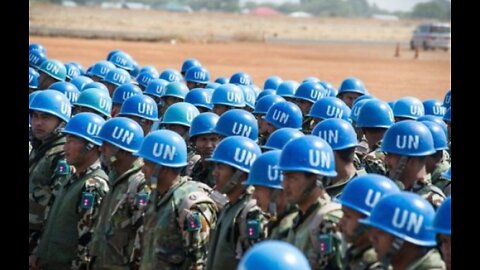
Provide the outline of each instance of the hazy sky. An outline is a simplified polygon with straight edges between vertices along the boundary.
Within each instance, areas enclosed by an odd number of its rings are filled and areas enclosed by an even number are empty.
[[[390,11],[411,11],[414,6],[418,3],[424,2],[428,2],[430,0],[366,0],[370,3],[376,3],[379,8],[384,9]]]

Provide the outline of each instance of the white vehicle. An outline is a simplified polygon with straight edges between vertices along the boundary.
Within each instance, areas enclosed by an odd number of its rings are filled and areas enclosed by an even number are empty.
[[[451,28],[449,23],[425,23],[418,26],[413,33],[412,38],[410,42],[410,47],[413,51],[417,46],[423,48],[424,50],[440,48],[446,51],[451,48]]]

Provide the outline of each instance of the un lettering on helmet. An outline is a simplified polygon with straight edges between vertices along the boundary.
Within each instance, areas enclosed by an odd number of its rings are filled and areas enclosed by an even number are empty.
[[[252,131],[252,127],[236,122],[234,122],[232,129],[232,134],[246,137],[250,137],[250,135]]]
[[[403,212],[399,207],[395,208],[394,214],[392,220],[392,225],[395,227],[399,229],[403,229],[405,228],[407,232],[409,232],[413,231],[414,235],[419,233],[423,223],[424,217],[423,215],[408,211],[409,210],[403,209]]]
[[[315,89],[311,89],[310,93],[310,97],[314,100],[317,100],[323,97],[322,92],[319,90]]]
[[[364,202],[366,206],[373,208],[380,199],[382,197],[382,193],[378,191],[374,191],[373,189],[369,189],[365,198],[365,200]]]
[[[342,109],[335,106],[328,105],[326,111],[326,115],[333,118],[333,117],[338,118],[342,118],[343,114],[343,110]]]
[[[143,102],[139,103],[138,104],[138,111],[140,114],[144,114],[152,116],[153,114],[154,108],[152,104],[147,104]]]
[[[112,133],[112,137],[115,139],[120,140],[128,145],[130,145],[134,137],[134,133],[130,131],[123,128],[121,128],[117,126],[116,125]]]
[[[61,103],[61,110],[62,114],[68,115],[70,118],[71,114],[71,107],[70,103],[62,102]]]
[[[284,124],[287,124],[289,116],[288,114],[280,110],[277,110],[277,109],[273,112],[272,119],[275,121],[277,121]]]
[[[256,154],[253,153],[244,149],[238,147],[235,149],[234,160],[238,163],[242,163],[248,167],[251,167],[256,158]]]
[[[100,131],[101,127],[98,125],[94,123],[90,122],[89,122],[87,126],[87,133],[90,135],[94,136],[98,135],[98,134]]]
[[[333,156],[329,152],[312,149],[309,149],[309,162],[310,166],[314,167],[318,167],[319,166],[322,168],[330,168]]]
[[[337,144],[339,139],[339,131],[337,130],[321,130],[320,132],[319,130],[318,136],[326,141],[330,144]]]
[[[397,135],[396,138],[396,147],[399,149],[407,149],[416,150],[419,148],[419,144],[420,138],[418,135]]]
[[[153,156],[158,157],[160,157],[165,160],[168,160],[172,161],[174,157],[176,151],[176,147],[174,146],[163,144],[155,143],[153,147],[153,153],[152,151]]]
[[[106,110],[110,109],[111,105],[112,104],[108,104],[110,103],[107,99],[103,98],[100,98],[99,103],[99,107],[105,110]]]
[[[280,174],[278,168],[275,166],[269,164],[267,168],[268,172],[267,173],[269,182],[270,181],[276,181],[279,177],[281,181],[283,178],[283,174]]]
[[[240,103],[241,102],[241,98],[239,93],[237,93],[229,91],[227,94],[227,100],[230,102]]]
[[[424,110],[423,106],[417,105],[411,105],[410,107],[410,111],[412,115],[420,116],[424,115]]]
[[[52,62],[48,62],[46,66],[46,70],[52,72],[54,74],[56,74],[60,72],[60,67],[56,65]]]

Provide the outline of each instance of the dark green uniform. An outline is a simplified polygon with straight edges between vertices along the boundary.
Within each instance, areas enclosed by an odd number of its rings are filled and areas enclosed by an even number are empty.
[[[446,269],[445,263],[443,261],[439,252],[435,249],[431,249],[423,256],[419,259],[414,262],[407,267],[406,270],[442,270]]]
[[[375,251],[371,245],[367,245],[362,247],[352,246],[347,249],[345,257],[345,270],[382,270],[384,269],[382,265],[378,260],[377,255]]]
[[[268,227],[268,231],[269,239],[285,240],[288,234],[288,232],[293,225],[294,220],[298,214],[298,208],[294,206],[289,204],[284,212],[279,215],[276,220],[270,221]]]

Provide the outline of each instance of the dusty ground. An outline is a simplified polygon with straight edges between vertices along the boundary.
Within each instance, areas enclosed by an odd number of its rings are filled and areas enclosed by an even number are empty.
[[[188,57],[196,57],[210,72],[213,79],[219,76],[228,76],[238,71],[245,71],[252,75],[254,83],[262,87],[266,77],[275,74],[285,79],[301,80],[308,76],[316,76],[338,86],[345,77],[353,75],[363,80],[372,94],[387,101],[407,95],[412,95],[421,99],[434,98],[442,100],[446,90],[450,88],[451,80],[451,54],[442,51],[426,52],[420,51],[419,59],[414,59],[414,53],[406,48],[401,49],[399,58],[394,57],[395,45],[377,44],[331,43],[304,45],[252,43],[215,43],[211,44],[187,43],[173,44],[154,42],[133,42],[106,40],[94,40],[29,36],[30,42],[39,42],[47,48],[48,57],[66,61],[76,60],[86,67],[97,61],[105,58],[109,51],[118,48],[130,53],[140,65],[153,65],[159,70],[171,67],[180,69],[183,60]]]

